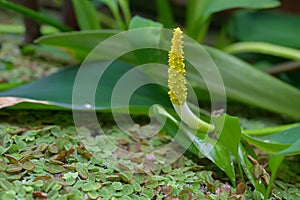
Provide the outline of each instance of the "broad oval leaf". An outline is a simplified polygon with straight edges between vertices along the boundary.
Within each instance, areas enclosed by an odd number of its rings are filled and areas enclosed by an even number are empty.
[[[17,88],[0,93],[0,97],[14,97],[25,98],[31,100],[31,105],[30,102],[13,106],[15,108],[41,108],[45,109],[49,108],[64,109],[83,109],[88,110],[92,108],[92,107],[86,105],[91,105],[95,104],[95,109],[100,111],[111,111],[111,101],[112,93],[116,84],[122,76],[134,66],[123,62],[113,62],[104,73],[99,82],[95,96],[95,102],[86,102],[86,96],[82,96],[77,102],[85,102],[81,105],[72,105],[72,94],[77,72],[80,68],[80,66],[76,66],[63,69],[49,76],[22,86]],[[134,113],[147,114],[150,106],[154,104],[160,104],[167,108],[172,106],[170,105],[167,93],[161,86],[148,84],[150,85],[145,85],[136,90],[130,101],[130,105],[126,105],[121,102],[116,102],[120,109],[130,107],[130,110]],[[95,62],[84,64],[91,76],[102,67],[106,64],[105,60],[100,62]],[[145,80],[150,77],[141,72],[136,73],[137,80],[143,79]],[[91,77],[87,77],[87,83],[82,84],[87,84]],[[90,87],[89,85],[83,85],[83,87]],[[33,101],[38,101],[36,106]]]
[[[211,47],[205,47],[211,57],[217,66],[222,76],[225,85],[227,96],[238,101],[254,105],[268,110],[295,118],[300,120],[300,102],[297,100],[300,99],[300,90],[256,69],[249,64],[235,57]],[[85,31],[81,32],[66,34],[59,34],[56,36],[49,36],[38,39],[37,42],[44,44],[51,44],[57,46],[64,46],[72,51],[74,54],[79,55],[83,58],[98,44],[105,39],[113,35],[115,33],[108,31],[94,31],[90,32]],[[202,78],[197,74],[187,72],[187,77],[191,82],[193,87],[206,89],[206,86]],[[153,72],[153,75],[161,80],[167,80],[167,75],[165,74]],[[126,60],[133,63],[137,61],[132,57],[128,59]],[[193,48],[191,44],[186,43],[185,48]],[[198,60],[202,60],[200,56]],[[190,49],[189,52],[194,51]]]

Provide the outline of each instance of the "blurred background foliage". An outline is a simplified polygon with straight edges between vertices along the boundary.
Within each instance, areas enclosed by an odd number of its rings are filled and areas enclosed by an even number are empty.
[[[0,0],[1,11],[13,17],[9,18],[4,16],[0,25],[0,32],[14,34],[25,33],[25,43],[22,47],[22,54],[42,54],[46,57],[55,58],[66,63],[80,63],[93,48],[101,41],[123,30],[129,29],[132,17],[139,16],[148,20],[135,20],[132,24],[136,27],[154,26],[153,20],[159,23],[165,28],[182,27],[187,35],[199,42],[236,56],[250,64],[247,68],[237,66],[246,64],[236,63],[236,68],[228,69],[228,73],[233,70],[238,70],[235,74],[241,74],[238,80],[232,80],[233,76],[223,76],[229,99],[260,107],[295,118],[300,118],[298,114],[293,114],[293,110],[300,109],[300,103],[295,99],[299,97],[300,92],[294,88],[280,83],[276,80],[262,74],[269,74],[295,87],[299,87],[299,62],[300,56],[298,36],[300,19],[295,1],[260,0],[242,1],[231,1],[221,2],[214,0],[153,0],[146,3],[138,0],[55,0],[51,1],[35,0],[28,1],[16,0],[12,1]],[[220,69],[227,69],[221,64],[231,59],[220,60],[221,54],[214,59]],[[248,73],[255,77],[263,76],[257,80],[251,80],[246,83],[243,79]],[[149,53],[137,59],[145,63]],[[278,96],[290,96],[291,101],[283,100]],[[266,99],[260,101],[257,97],[265,93]],[[200,97],[204,98],[209,96],[202,91]],[[271,104],[272,99],[280,103]],[[23,17],[24,27],[19,18]],[[266,72],[259,74],[257,70]],[[2,86],[8,89],[10,85]],[[231,61],[227,65],[234,65]],[[199,88],[205,90],[204,85]],[[262,89],[256,85],[261,84]],[[37,40],[38,36],[44,36]],[[256,82],[253,86],[251,81]],[[12,84],[11,88],[17,86]],[[239,84],[244,85],[238,88]]]
[[[54,66],[73,66],[46,72],[42,70],[38,77],[34,76],[18,81],[2,76],[0,80],[1,97],[16,97],[25,99],[5,102],[0,106],[18,109],[72,109],[72,94],[75,77],[80,64],[94,47],[104,40],[124,30],[145,27],[163,27],[172,29],[177,26],[182,27],[185,34],[202,44],[217,66],[223,78],[229,103],[228,113],[238,115],[240,120],[226,115],[226,127],[220,132],[224,135],[208,158],[228,175],[233,185],[236,185],[235,167],[225,162],[229,160],[237,163],[240,173],[242,168],[250,181],[256,189],[267,197],[273,184],[263,186],[253,175],[250,170],[255,165],[246,158],[248,154],[256,157],[249,143],[273,155],[269,162],[272,173],[270,184],[273,180],[284,155],[300,154],[299,123],[268,128],[264,127],[295,122],[300,119],[300,44],[299,40],[300,20],[298,4],[297,0],[282,1],[272,0],[154,0],[150,1],[130,0],[62,0],[42,1],[34,0],[28,1],[16,0],[12,1],[0,0],[1,13],[0,24],[0,33],[13,38],[20,47],[22,59],[18,66],[25,65],[24,59],[28,56],[50,60]],[[121,57],[118,62],[114,62],[99,85],[99,91],[96,95],[95,110],[106,112],[111,112],[110,97],[118,78],[138,64],[155,61],[166,64],[167,52],[160,52],[156,49],[138,51]],[[179,121],[167,113],[171,108],[165,87],[141,87],[130,105],[132,112],[139,114],[148,114],[148,108],[155,103],[161,103],[168,111],[155,110],[157,117],[166,116],[168,120],[165,128],[171,135],[179,129]],[[192,67],[187,62],[188,78],[197,93],[198,97],[201,107],[210,108],[209,97],[206,85],[201,77],[192,71]],[[15,55],[11,56],[0,55],[0,70],[2,75],[14,69],[16,64]],[[149,71],[149,73],[141,73],[142,76],[167,80],[166,74]],[[197,140],[189,150],[197,155],[203,135],[197,134]],[[190,129],[185,127],[181,140],[191,140]],[[88,65],[91,69],[104,66],[105,62],[99,61],[96,66],[92,63]],[[40,68],[39,64],[26,73],[33,74],[39,72]],[[205,118],[211,118],[209,113],[202,111]],[[81,105],[76,105],[81,109],[86,109]],[[217,126],[219,118],[214,118]],[[247,120],[249,116],[254,119]],[[24,34],[24,40],[20,41]]]

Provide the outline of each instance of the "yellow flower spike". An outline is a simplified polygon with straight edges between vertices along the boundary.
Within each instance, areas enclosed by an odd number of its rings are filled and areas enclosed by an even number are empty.
[[[175,110],[182,120],[191,128],[200,130],[204,132],[209,132],[214,130],[213,126],[207,123],[196,116],[193,113],[189,108],[186,102],[187,98],[187,91],[185,75],[186,75],[183,52],[183,33],[180,28],[176,28],[173,33],[172,44],[171,49],[169,53],[169,63],[168,78],[169,96]]]
[[[185,76],[186,73],[184,67],[185,67],[183,53],[183,34],[180,28],[176,28],[175,30],[174,28],[174,34],[172,40],[172,44],[171,49],[169,53],[169,67],[170,67],[168,71],[168,86],[170,90],[168,93],[170,97],[171,102],[176,105],[183,105],[186,101],[187,96],[187,92]]]

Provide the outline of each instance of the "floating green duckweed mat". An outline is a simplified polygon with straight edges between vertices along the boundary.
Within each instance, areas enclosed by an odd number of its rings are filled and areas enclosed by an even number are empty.
[[[44,111],[24,111],[2,110],[0,116],[0,199],[69,199],[73,200],[82,199],[188,199],[261,199],[260,195],[253,190],[247,183],[240,183],[236,190],[226,182],[226,177],[218,172],[211,164],[207,166],[200,166],[196,158],[179,157],[176,162],[166,166],[163,161],[164,153],[162,152],[161,157],[153,153],[154,149],[167,143],[172,139],[163,131],[151,138],[139,139],[127,134],[115,127],[108,116],[99,116],[99,120],[103,127],[104,135],[98,135],[97,130],[84,128],[92,137],[96,134],[94,148],[87,149],[78,135],[72,121],[72,113],[68,112]],[[278,198],[291,199],[300,198],[299,185],[291,185],[278,181],[273,191]],[[140,126],[130,127],[130,131],[135,131]]]

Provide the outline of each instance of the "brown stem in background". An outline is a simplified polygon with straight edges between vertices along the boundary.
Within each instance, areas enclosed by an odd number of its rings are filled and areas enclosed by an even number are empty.
[[[79,30],[79,27],[76,18],[72,2],[72,0],[63,0],[62,10],[61,11],[62,23],[70,27],[75,30]]]
[[[37,38],[41,35],[40,30],[40,24],[36,23],[36,22],[26,17],[23,18],[23,19],[25,27],[25,42],[27,43],[31,43]],[[33,10],[38,11],[39,7],[39,5],[38,0],[25,0],[23,1],[19,1],[22,5],[28,8]]]
[[[279,64],[264,70],[265,72],[270,74],[272,75],[276,75],[280,74],[294,71],[299,70],[300,70],[300,61],[291,61],[293,62],[288,62]]]

